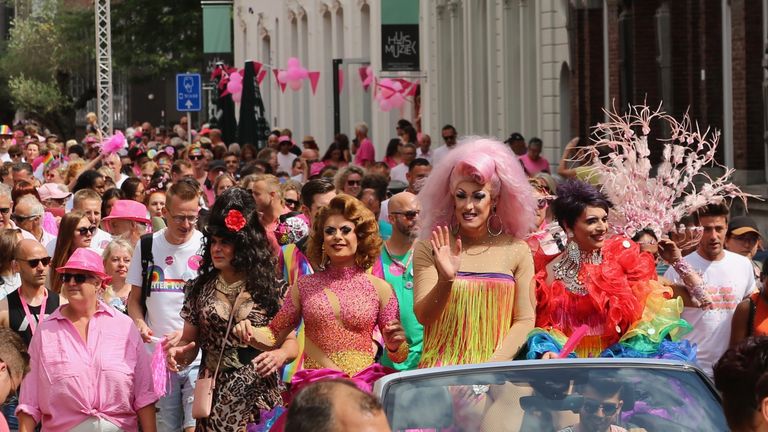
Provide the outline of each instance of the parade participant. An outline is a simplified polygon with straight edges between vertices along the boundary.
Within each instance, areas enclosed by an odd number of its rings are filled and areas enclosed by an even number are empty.
[[[445,144],[435,149],[433,152],[431,163],[435,166],[452,150],[456,149],[458,135],[455,127],[447,123],[441,130],[441,136]]]
[[[328,148],[321,160],[325,166],[332,166],[338,168],[342,168],[347,166],[348,162],[344,158],[344,153],[338,142],[333,142]]]
[[[312,380],[341,372],[349,376],[357,376],[370,384],[387,371],[374,363],[374,353],[371,344],[374,327],[378,325],[391,359],[396,362],[404,362],[408,354],[408,345],[398,317],[398,302],[391,286],[384,281],[365,272],[375,263],[382,245],[373,215],[355,198],[342,194],[332,199],[327,207],[321,208],[314,221],[308,244],[308,256],[317,272],[300,278],[291,288],[280,311],[268,326],[255,329],[248,325],[237,326],[234,331],[245,342],[255,346],[272,347],[279,346],[304,318],[307,345],[305,350],[304,369],[296,373],[293,379]]]
[[[15,224],[13,223],[11,218],[13,206],[12,193],[11,188],[7,185],[3,183],[0,183],[0,217],[2,221],[2,227],[6,229],[16,228]]]
[[[724,353],[714,366],[714,380],[716,388],[720,392],[723,402],[723,410],[730,429],[735,432],[754,432],[768,429],[768,351],[768,337],[750,337]]]
[[[142,182],[142,180],[136,177],[131,177],[125,180],[120,188],[123,193],[124,198],[128,200],[132,200],[140,203],[144,203],[146,189]]]
[[[98,227],[91,242],[91,248],[100,254],[112,238],[110,234],[100,228],[102,213],[102,198],[94,191],[90,189],[84,189],[74,194],[73,199],[73,210],[83,212],[87,217],[93,226]]]
[[[274,257],[270,254],[266,233],[260,223],[251,194],[241,188],[232,188],[223,193],[212,206],[206,229],[199,276],[187,284],[184,305],[180,314],[185,321],[181,342],[175,347],[168,350],[168,367],[175,371],[192,361],[200,348],[204,352],[200,376],[217,374],[211,416],[198,420],[197,431],[226,431],[243,430],[251,418],[258,419],[260,410],[270,410],[281,402],[277,372],[284,363],[297,355],[297,346],[294,338],[289,336],[280,349],[263,353],[252,347],[242,347],[236,333],[227,327],[246,326],[257,327],[267,325],[277,312],[284,287],[274,271]]]
[[[277,171],[291,172],[291,164],[298,156],[290,151],[294,146],[294,145],[289,136],[281,136],[279,139],[277,158],[278,164]]]
[[[401,321],[404,329],[409,349],[407,361],[400,363],[396,363],[392,361],[386,351],[379,362],[385,366],[398,370],[408,370],[417,368],[420,360],[423,337],[423,327],[416,318],[413,307],[413,245],[418,235],[420,206],[416,196],[409,192],[402,192],[389,199],[390,209],[389,220],[393,227],[392,236],[383,245],[380,257],[373,269],[373,274],[387,281],[393,288],[398,300]]]
[[[126,281],[132,286],[128,301],[128,313],[134,320],[145,343],[151,342],[155,334],[173,347],[180,340],[184,321],[179,315],[184,301],[184,284],[196,276],[200,261],[197,252],[201,246],[202,234],[195,228],[199,217],[199,192],[192,179],[179,181],[170,187],[167,193],[167,204],[163,211],[168,227],[151,235],[151,255],[142,253],[142,242],[138,243],[134,250]],[[177,432],[183,428],[187,432],[191,432],[196,425],[191,412],[194,387],[200,363],[199,358],[180,371],[170,374],[168,394],[158,401],[158,430]]]
[[[8,399],[10,394],[15,393],[18,389],[29,367],[29,358],[27,352],[27,347],[23,342],[18,334],[7,328],[0,328],[0,405],[4,405]],[[0,413],[0,432],[9,432],[9,425],[3,413]]]
[[[65,265],[55,270],[64,282],[63,291],[69,302],[41,323],[29,347],[30,371],[22,384],[17,412],[21,432],[32,432],[41,421],[46,430],[63,430],[138,431],[139,425],[144,432],[155,432],[155,396],[149,357],[131,320],[99,300],[106,275],[99,255],[89,249],[81,248],[75,251]],[[102,393],[108,389],[108,398]]]
[[[407,174],[406,172],[407,186],[406,191],[418,196],[418,194],[425,183],[432,170],[432,166],[427,159],[417,158],[410,162]],[[388,221],[389,213],[389,200],[381,201],[381,208],[378,217],[380,221]]]
[[[418,150],[416,158],[425,159],[431,163],[434,152],[430,151],[431,143],[431,136],[427,134],[420,134],[418,141]]]
[[[266,229],[268,238],[273,246],[276,257],[280,250],[281,241],[285,244],[296,241],[307,235],[309,229],[305,220],[299,218],[298,212],[293,212],[286,208],[279,194],[280,183],[275,176],[269,174],[257,175],[251,179],[250,189],[255,200],[262,224]],[[281,231],[277,232],[279,227]]]
[[[47,245],[50,241],[55,241],[55,236],[44,230],[42,226],[42,219],[44,215],[44,208],[35,196],[31,195],[25,195],[15,201],[12,218],[20,229],[27,232],[23,234],[25,238],[32,238],[43,244]]]
[[[147,216],[148,215],[146,206],[142,203],[131,200],[117,200],[114,205],[109,215],[103,219],[104,225],[113,237],[121,237],[129,241],[130,245],[135,245],[141,236],[147,233],[147,228],[151,221]]]
[[[131,289],[131,285],[125,282],[132,256],[133,250],[133,246],[127,240],[118,237],[112,240],[103,251],[103,261],[105,272],[110,278],[109,285],[106,286],[103,298],[104,302],[121,312],[127,314],[127,302]]]
[[[361,181],[365,174],[363,169],[357,166],[350,166],[339,171],[335,178],[334,182],[337,190],[346,194],[357,197],[361,189]]]
[[[111,178],[113,179],[117,188],[121,187],[124,181],[128,179],[128,176],[122,172],[123,163],[121,157],[116,153],[110,153],[103,156],[103,166],[107,167],[111,170],[112,174]]]
[[[408,173],[410,164],[415,160],[417,148],[415,144],[411,143],[406,143],[401,146],[399,151],[400,157],[400,162],[395,166],[391,168],[390,175],[392,181],[398,181],[406,184],[408,183],[407,174]]]
[[[761,272],[760,263],[753,260],[762,243],[762,236],[754,220],[747,216],[739,216],[731,219],[728,225],[725,242],[725,249],[740,255],[744,256],[750,260],[753,266],[754,273],[758,286],[760,285],[759,276]]]
[[[531,188],[517,159],[507,147],[496,141],[478,138],[470,138],[445,156],[429,177],[419,195],[422,219],[421,241],[416,244],[414,252],[414,312],[424,328],[424,344],[420,367],[467,364],[512,359],[524,342],[527,334],[533,327],[533,301],[530,297],[534,269],[530,251],[526,243],[521,240],[532,228],[535,208]]]
[[[297,212],[300,210],[301,202],[300,198],[301,184],[293,180],[288,180],[281,184],[279,190],[280,196],[284,203],[286,208],[293,212]]]
[[[77,178],[74,185],[71,185],[70,189],[74,193],[76,193],[83,189],[91,189],[97,192],[101,196],[107,188],[106,187],[106,179],[99,171],[90,169],[82,172]]]
[[[579,412],[579,423],[559,430],[558,432],[628,432],[625,428],[617,425],[621,422],[620,416],[626,397],[625,385],[616,379],[605,377],[591,377],[587,383],[583,384],[580,392],[583,399]]]
[[[46,246],[46,248],[49,254],[53,257],[51,265],[55,268],[63,266],[69,259],[77,248],[90,248],[96,228],[90,221],[85,214],[79,211],[72,211],[62,218],[58,237]],[[48,286],[57,293],[61,294],[62,281],[54,272],[49,275]]]
[[[541,156],[541,153],[543,145],[541,139],[535,137],[530,140],[525,154],[519,157],[521,162],[522,162],[526,172],[529,176],[534,177],[540,172],[549,173],[550,169],[549,162],[545,157]]]
[[[214,199],[218,198],[223,192],[232,187],[237,186],[237,182],[231,174],[227,172],[217,177],[213,184]]]
[[[141,180],[144,187],[148,190],[150,187],[150,183],[154,175],[159,169],[158,164],[153,161],[145,161],[141,166]]]
[[[561,252],[564,247],[564,233],[557,223],[552,221],[551,207],[550,203],[555,197],[544,188],[540,182],[530,179],[529,182],[533,188],[535,197],[537,201],[535,227],[535,231],[528,235],[526,240],[534,256],[534,260],[536,271],[540,270],[540,266],[541,260],[537,259],[540,256],[552,256]]]
[[[21,239],[21,231],[18,229],[10,229],[0,228],[0,300],[4,299],[8,294],[16,290],[21,285],[21,280],[18,272],[13,270],[13,254],[16,245]]]
[[[352,152],[354,155],[354,164],[365,169],[371,166],[375,161],[375,150],[373,145],[368,136],[368,125],[363,122],[356,124],[354,129],[355,139],[352,148]]]
[[[380,216],[382,203],[386,201],[387,195],[387,190],[388,182],[386,178],[380,175],[368,174],[361,180],[360,192],[357,197],[375,216],[379,225],[379,233],[383,240],[388,240],[392,232],[392,227],[388,220],[382,220]]]

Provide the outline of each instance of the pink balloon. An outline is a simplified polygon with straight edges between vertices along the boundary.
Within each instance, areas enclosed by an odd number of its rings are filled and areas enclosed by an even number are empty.
[[[380,101],[380,106],[381,110],[385,112],[389,112],[392,108],[391,102],[390,99],[383,99],[381,100]]]
[[[393,81],[387,78],[385,78],[379,81],[379,85],[381,90],[380,94],[383,99],[387,99],[391,97],[393,93],[394,83]]]
[[[288,82],[288,71],[284,70],[280,70],[278,73],[277,78],[280,83],[284,84]]]
[[[289,68],[286,73],[286,78],[288,82],[302,79],[301,75],[301,71],[297,68]]]
[[[288,82],[289,87],[293,90],[296,91],[300,90],[302,86],[303,80],[299,80],[292,80]]]
[[[238,73],[234,73],[230,75],[229,80],[231,82],[233,81],[238,82],[242,82],[243,76]]]
[[[230,80],[227,84],[227,89],[232,95],[243,92],[242,91],[242,82],[234,81]]]
[[[389,100],[390,104],[392,108],[397,109],[402,108],[405,102],[405,99],[402,93],[395,93]]]
[[[287,62],[288,68],[296,68],[301,67],[301,64],[299,59],[295,57],[290,57]]]

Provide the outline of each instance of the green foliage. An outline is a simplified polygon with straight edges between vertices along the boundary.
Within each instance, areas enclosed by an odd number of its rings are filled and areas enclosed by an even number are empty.
[[[56,82],[48,81],[44,82],[33,78],[29,78],[22,74],[21,75],[12,77],[8,82],[11,97],[17,109],[36,114],[39,116],[48,116],[63,110],[67,110],[71,106],[72,100],[66,95],[62,94]]]

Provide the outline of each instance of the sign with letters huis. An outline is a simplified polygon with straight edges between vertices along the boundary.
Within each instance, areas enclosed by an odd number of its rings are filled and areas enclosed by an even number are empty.
[[[383,71],[420,71],[419,10],[419,0],[381,0],[382,13],[381,18],[381,55]]]

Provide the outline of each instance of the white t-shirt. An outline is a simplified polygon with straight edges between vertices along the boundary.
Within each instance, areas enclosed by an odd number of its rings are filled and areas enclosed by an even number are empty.
[[[712,378],[712,366],[728,348],[731,331],[731,320],[737,305],[755,289],[755,282],[751,264],[747,258],[726,250],[723,259],[716,261],[708,261],[696,252],[689,255],[684,258],[692,267],[702,275],[706,288],[714,303],[713,309],[705,310],[698,308],[686,307],[681,316],[693,327],[692,331],[683,337],[698,345],[697,355],[699,366]],[[682,283],[680,277],[671,266],[665,273],[665,277],[676,283]]]
[[[278,151],[277,155],[278,167],[278,171],[283,171],[290,174],[292,170],[291,171],[293,161],[298,157],[294,154],[289,152],[289,153],[285,155]]]
[[[180,315],[184,299],[184,286],[187,281],[197,277],[200,260],[199,252],[202,244],[202,233],[196,230],[188,241],[180,245],[171,245],[165,237],[166,228],[153,234],[152,254],[154,262],[151,272],[152,280],[150,287],[151,292],[146,301],[146,309],[145,321],[156,337],[162,337],[168,333],[183,329],[184,322]],[[125,282],[141,288],[142,285],[141,242],[137,242]]]
[[[116,188],[120,188],[124,182],[126,180],[129,178],[128,176],[122,173],[121,172],[119,179],[117,179],[115,180],[115,184]]]
[[[431,163],[432,163],[432,159],[434,154],[434,151],[429,150],[428,154],[424,154],[421,148],[417,148],[417,158],[420,158],[425,159]]]
[[[381,221],[389,222],[388,219],[389,212],[388,209],[389,199],[388,199],[380,203],[380,212],[378,220]]]
[[[407,184],[408,182],[406,175],[408,172],[408,166],[403,163],[400,163],[391,169],[390,176],[391,180],[395,181],[400,181]]]
[[[448,152],[456,147],[455,144],[452,148],[445,145],[442,145],[433,151],[432,161],[432,165],[436,167],[440,160],[446,156]]]

